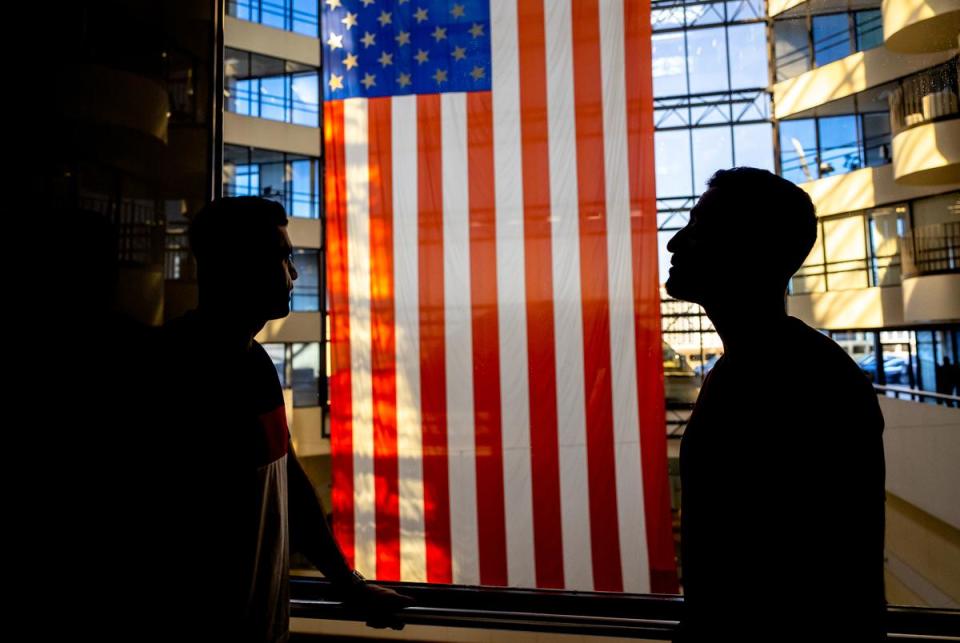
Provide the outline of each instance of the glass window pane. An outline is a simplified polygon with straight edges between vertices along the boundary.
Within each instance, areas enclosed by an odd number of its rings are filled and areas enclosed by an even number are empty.
[[[728,0],[727,5],[727,22],[743,21],[761,19],[765,16],[764,0]]]
[[[885,164],[891,162],[890,149],[890,121],[888,113],[871,113],[863,115],[863,141],[866,166],[873,166]]]
[[[319,127],[319,80],[316,71],[292,76],[291,87],[293,118],[293,123],[315,127]]]
[[[850,39],[848,15],[844,13],[814,16],[813,21],[813,41],[815,65],[822,66],[851,54],[852,50]]]
[[[262,78],[259,81],[260,117],[274,120],[285,121],[286,111],[285,107],[286,97],[286,76]]]
[[[286,346],[281,343],[267,343],[262,345],[271,359],[275,367],[282,387],[286,388],[285,373],[285,362]]]
[[[655,131],[656,185],[657,197],[661,198],[693,195],[692,165],[690,155],[690,130]]]
[[[289,0],[268,0],[262,2],[261,23],[265,25],[281,29],[288,29],[287,19]]]
[[[809,36],[805,20],[800,19],[780,20],[774,23],[774,46],[776,61],[776,81],[782,81],[793,77],[810,70],[810,55]]]
[[[293,0],[293,31],[314,37],[318,35],[318,4],[317,0]]]
[[[659,9],[654,7],[651,11],[651,23],[653,31],[680,27],[684,26],[684,10],[682,6],[675,6]]]
[[[654,97],[667,96],[684,94],[688,93],[686,71],[686,51],[683,31],[661,34],[652,35],[652,48]]]
[[[282,162],[273,162],[260,165],[260,186],[261,190],[260,195],[277,200],[282,204],[285,191],[284,179],[285,177],[285,164]]]
[[[706,190],[706,182],[716,170],[729,168],[733,165],[732,153],[731,127],[717,127],[693,129],[694,189],[696,194],[700,194]]]
[[[293,399],[295,407],[315,406],[319,405],[320,352],[320,345],[317,341],[310,343],[295,343],[292,347],[292,377]]]
[[[821,176],[845,173],[861,167],[860,152],[858,141],[857,118],[854,114],[842,116],[820,118],[818,122],[820,139],[820,159],[819,167]]]
[[[300,312],[312,312],[319,311],[319,252],[314,249],[295,249],[294,254],[295,267],[298,274],[297,278],[294,282],[292,310]]]
[[[879,46],[883,44],[882,21],[882,15],[879,9],[860,11],[855,14],[855,21],[857,45],[857,50],[862,51]]]
[[[766,29],[763,23],[750,24],[729,27],[731,89],[754,88],[766,88],[768,84],[768,68],[766,34]]]
[[[774,171],[773,139],[772,124],[766,123],[759,123],[755,124],[739,125],[734,126],[734,150],[735,156],[733,164],[739,166],[749,166]]]
[[[864,219],[863,214],[845,217],[828,219],[824,220],[824,230],[826,259],[830,263],[859,260],[866,258],[866,241],[864,231]]]
[[[291,180],[290,195],[291,206],[290,215],[297,217],[315,218],[317,214],[317,201],[318,197],[316,186],[313,182],[313,174],[312,167],[315,162],[310,160],[297,160],[291,162]]]
[[[782,120],[780,124],[781,176],[797,184],[817,178],[816,167],[816,127],[814,119]]]
[[[690,4],[686,6],[686,18],[687,26],[714,24],[723,23],[725,18],[725,8],[723,2],[718,2],[710,3],[702,2]]]
[[[725,28],[694,29],[687,32],[688,46],[688,60],[690,79],[690,92],[695,94],[722,91],[729,89],[728,78],[726,42]]]

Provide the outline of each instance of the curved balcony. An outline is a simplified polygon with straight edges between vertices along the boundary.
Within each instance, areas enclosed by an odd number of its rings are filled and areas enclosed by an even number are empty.
[[[955,0],[884,0],[882,5],[883,27],[885,46],[891,50],[902,53],[923,53],[948,50],[958,46],[958,34],[960,34],[960,7]]]
[[[901,242],[901,252],[903,276],[902,288],[905,322],[929,322],[952,321],[960,319],[960,220],[923,226],[914,229]]]
[[[891,94],[889,100],[891,117],[894,177],[897,182],[913,185],[950,183],[960,180],[960,107],[957,69],[959,58],[948,61],[902,80]]]

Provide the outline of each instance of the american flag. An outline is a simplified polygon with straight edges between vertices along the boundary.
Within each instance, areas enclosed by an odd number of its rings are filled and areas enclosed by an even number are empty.
[[[331,353],[330,378],[334,527],[348,558],[367,577],[426,582],[642,592],[677,590],[666,465],[655,209],[649,3],[638,0],[324,0],[322,19],[328,275]]]

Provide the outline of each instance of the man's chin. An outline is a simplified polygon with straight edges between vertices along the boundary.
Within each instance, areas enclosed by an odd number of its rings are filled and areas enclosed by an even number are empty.
[[[682,280],[670,275],[665,284],[666,293],[675,299],[694,303],[698,303],[699,298],[695,290]]]

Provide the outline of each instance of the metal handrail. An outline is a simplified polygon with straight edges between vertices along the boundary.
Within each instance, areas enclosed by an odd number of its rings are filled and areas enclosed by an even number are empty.
[[[683,596],[468,586],[389,582],[377,582],[414,598],[417,606],[403,609],[398,616],[403,624],[539,632],[670,640],[675,633],[683,607]],[[291,580],[291,617],[347,621],[367,621],[367,615],[358,607],[345,604],[337,598],[329,582],[320,578],[294,576]],[[923,640],[931,636],[944,637],[948,640],[960,640],[960,610],[889,606],[887,612],[888,631],[891,638],[902,640]],[[750,597],[744,597],[742,619],[750,619]],[[816,616],[816,600],[811,597],[810,614]]]
[[[960,396],[953,395],[920,390],[905,386],[891,385],[882,385],[874,384],[875,390],[881,394],[894,393],[896,399],[903,399],[900,395],[905,395],[912,401],[920,401],[924,398],[945,402],[950,406],[960,406]]]

